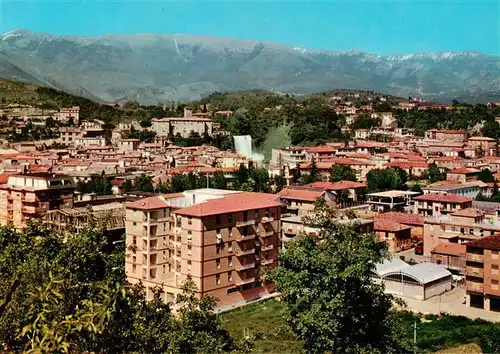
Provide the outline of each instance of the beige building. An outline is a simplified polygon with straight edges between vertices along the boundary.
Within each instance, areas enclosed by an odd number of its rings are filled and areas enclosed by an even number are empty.
[[[495,139],[487,137],[479,137],[470,137],[468,140],[468,146],[473,149],[474,153],[474,157],[491,156],[497,156],[497,144]]]
[[[67,122],[71,119],[72,119],[74,124],[78,124],[79,123],[79,119],[80,107],[76,106],[73,107],[61,108],[57,114],[55,116],[56,120],[59,121],[63,122]]]
[[[140,140],[138,139],[122,139],[118,141],[118,147],[123,150],[130,151],[136,151],[138,148],[140,144]]]
[[[442,215],[424,219],[424,255],[430,257],[432,252],[439,244],[448,242],[453,243],[462,243],[483,238],[500,232],[500,225],[497,220],[491,220],[487,219],[485,213],[478,209],[472,208],[469,208],[446,215]]]
[[[191,132],[197,133],[202,137],[206,134],[213,137],[214,131],[214,124],[213,119],[196,117],[176,117],[172,118],[153,118],[152,123],[151,130],[155,132],[159,137],[172,135],[175,136],[178,134],[184,138],[188,138]]]
[[[43,218],[48,211],[58,209],[62,207],[73,207],[73,197],[75,186],[71,178],[63,176],[54,175],[47,173],[35,173],[31,174],[22,174],[9,176],[7,183],[0,185],[0,225],[11,225],[17,229],[22,229],[26,227],[29,220]]]
[[[274,291],[274,285],[261,278],[265,268],[274,268],[277,264],[277,255],[280,244],[280,222],[281,204],[276,201],[276,196],[269,194],[203,189],[162,197],[152,197],[127,204],[126,221],[126,240],[128,247],[126,269],[128,279],[133,283],[142,281],[148,290],[147,295],[151,297],[153,288],[158,286],[163,289],[166,302],[172,300],[190,275],[203,295],[212,295],[219,299],[218,306],[225,306],[254,299]]]
[[[466,276],[466,302],[467,306],[478,307],[490,311],[500,311],[500,235],[493,235],[466,243],[466,266],[465,270]]]
[[[466,132],[462,130],[447,130],[431,129],[425,132],[425,137],[426,139],[442,141],[448,141],[452,142],[463,143],[466,139]]]
[[[472,207],[472,199],[468,197],[453,194],[435,193],[429,193],[416,197],[414,200],[414,213],[424,216],[438,216],[453,213],[468,208]]]

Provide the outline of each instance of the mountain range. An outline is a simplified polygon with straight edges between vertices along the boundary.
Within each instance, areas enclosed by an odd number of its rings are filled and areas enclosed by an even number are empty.
[[[92,37],[58,36],[21,30],[16,30],[0,35],[0,77],[46,86],[105,102],[114,102],[133,99],[146,104],[153,104],[175,100],[189,100],[198,99],[216,91],[228,91],[248,89],[260,89],[284,93],[304,94],[342,88],[378,91],[403,97],[417,96],[442,102],[456,98],[479,101],[500,100],[500,57],[472,52],[447,52],[384,56],[356,51],[338,52],[309,49],[264,42],[184,35],[144,34],[108,35]]]

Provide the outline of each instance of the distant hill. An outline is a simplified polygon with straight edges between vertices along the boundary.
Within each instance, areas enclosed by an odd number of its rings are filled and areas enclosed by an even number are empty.
[[[0,36],[1,47],[0,77],[38,84],[103,101],[112,102],[131,99],[150,104],[175,100],[188,100],[199,99],[216,91],[259,89],[283,93],[304,94],[330,90],[335,87],[377,91],[402,97],[417,96],[442,102],[456,98],[500,100],[500,58],[472,52],[450,53],[421,53],[399,56],[379,56],[356,51],[340,52],[307,49],[262,42],[180,35],[139,34],[129,35],[108,35],[96,37],[59,36],[16,30]]]

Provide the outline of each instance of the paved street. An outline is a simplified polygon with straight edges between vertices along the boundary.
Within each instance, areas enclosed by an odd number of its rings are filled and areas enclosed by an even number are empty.
[[[418,312],[428,314],[437,314],[444,312],[455,315],[465,316],[472,319],[479,318],[490,321],[496,322],[500,322],[500,313],[498,312],[485,311],[481,309],[471,308],[465,306],[465,286],[461,286],[440,296],[436,296],[424,301],[407,298],[401,298],[407,303],[407,310],[414,312]]]

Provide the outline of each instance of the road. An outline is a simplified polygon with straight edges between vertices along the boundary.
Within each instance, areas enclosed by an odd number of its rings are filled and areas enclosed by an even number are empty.
[[[408,298],[402,298],[406,303],[406,309],[415,313],[434,314],[439,314],[443,312],[450,314],[464,316],[473,319],[480,318],[489,321],[496,322],[500,322],[500,312],[487,311],[480,309],[468,307],[465,304],[465,286],[461,286],[439,296],[436,296],[424,301]]]

